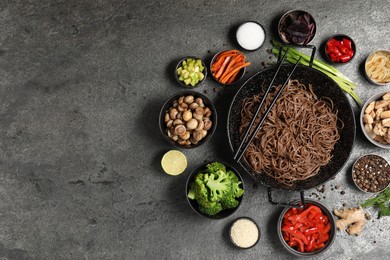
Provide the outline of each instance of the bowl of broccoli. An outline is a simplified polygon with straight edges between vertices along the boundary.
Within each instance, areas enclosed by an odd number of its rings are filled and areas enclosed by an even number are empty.
[[[214,219],[221,219],[229,216],[237,210],[241,203],[244,192],[244,185],[243,180],[238,171],[225,163],[215,162],[203,164],[193,171],[188,177],[186,187],[186,195],[188,203],[194,211],[203,216]]]

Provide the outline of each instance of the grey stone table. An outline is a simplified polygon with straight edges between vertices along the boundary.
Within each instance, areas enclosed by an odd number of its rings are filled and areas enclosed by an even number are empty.
[[[0,259],[278,259],[291,258],[278,241],[275,230],[276,220],[282,209],[268,204],[265,186],[254,184],[247,174],[243,173],[247,188],[243,205],[234,215],[219,221],[205,219],[192,212],[184,197],[184,185],[188,174],[205,159],[232,162],[225,129],[227,109],[238,86],[225,89],[210,79],[196,91],[203,92],[215,102],[220,118],[217,132],[208,144],[198,148],[184,151],[190,163],[184,174],[174,177],[166,176],[159,166],[162,154],[172,148],[160,135],[157,121],[160,107],[169,96],[181,89],[172,77],[174,65],[183,56],[196,55],[208,60],[218,51],[237,47],[232,37],[236,25],[247,20],[255,20],[265,26],[268,42],[259,50],[246,55],[252,63],[246,78],[263,68],[262,63],[272,61],[266,51],[271,46],[269,40],[277,38],[275,28],[278,18],[286,11],[299,8],[311,12],[317,21],[318,29],[313,43],[319,48],[329,36],[335,33],[346,33],[355,39],[358,49],[356,59],[338,68],[359,86],[357,92],[364,101],[377,91],[390,90],[390,86],[378,87],[369,83],[362,74],[362,64],[369,53],[377,49],[390,49],[389,34],[390,0],[374,1],[265,1],[137,1],[37,1],[31,1],[2,1],[0,7]],[[334,246],[319,259],[385,259],[390,254],[390,217],[376,219],[377,210],[367,209],[373,217],[367,224],[361,236],[355,237],[339,231]],[[326,183],[324,192],[313,189],[306,192],[307,196],[315,198],[315,192],[328,207],[352,206],[369,197],[352,186],[350,179],[351,164],[362,154],[373,153],[381,155],[390,160],[390,152],[375,147],[366,140],[358,126],[355,146],[349,160],[336,178]],[[238,216],[250,216],[261,226],[261,240],[256,247],[246,251],[234,249],[225,235],[230,222]],[[350,99],[355,112],[360,113],[357,105]]]

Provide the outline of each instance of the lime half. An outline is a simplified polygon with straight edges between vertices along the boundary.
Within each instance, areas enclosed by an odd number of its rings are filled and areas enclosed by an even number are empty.
[[[176,176],[177,175],[181,174],[186,169],[187,165],[187,160],[185,155],[181,152],[177,150],[171,150],[166,153],[163,156],[161,161],[161,165],[165,173]]]

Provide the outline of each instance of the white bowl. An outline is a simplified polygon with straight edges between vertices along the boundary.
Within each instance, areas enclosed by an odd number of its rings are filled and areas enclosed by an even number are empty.
[[[390,51],[388,50],[387,50],[382,49],[378,50],[372,53],[366,58],[364,66],[364,70],[366,78],[372,83],[376,85],[383,86],[390,84],[390,82],[385,83],[381,83],[377,82],[369,77],[366,70],[366,65],[368,61],[371,57],[373,55],[378,52],[384,52],[388,54],[389,55],[390,55]]]
[[[377,146],[381,148],[390,149],[390,144],[382,144],[376,141],[372,138],[370,136],[365,130],[363,120],[364,112],[367,107],[371,102],[375,101],[380,100],[382,96],[389,92],[390,91],[384,91],[386,92],[381,92],[374,95],[369,98],[366,102],[362,108],[360,115],[360,124],[363,132],[367,139],[372,143]]]

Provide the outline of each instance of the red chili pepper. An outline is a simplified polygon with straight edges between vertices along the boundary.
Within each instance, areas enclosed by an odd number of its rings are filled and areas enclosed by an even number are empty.
[[[295,237],[294,237],[290,240],[295,241],[296,241],[298,245],[298,250],[301,252],[305,252],[304,249],[304,245],[303,241]]]
[[[349,54],[346,54],[340,57],[340,61],[344,63],[348,61],[352,58]]]
[[[310,235],[316,233],[318,233],[319,232],[318,227],[314,227],[309,229],[308,229],[302,233],[304,233],[304,235]]]
[[[347,38],[343,38],[342,43],[343,41],[343,45],[347,47],[348,49],[352,50],[352,41],[348,40]]]
[[[309,242],[307,238],[303,233],[298,230],[297,231],[294,227],[288,226],[284,226],[283,228],[282,226],[282,231],[283,231],[290,234],[292,237],[299,238],[304,244],[308,244]]]
[[[283,219],[282,230],[282,234],[285,241],[291,246],[302,252],[309,252],[317,250],[325,246],[325,242],[329,240],[329,234],[331,227],[329,220],[326,215],[323,214],[320,208],[312,204],[308,204],[305,209],[298,209],[294,208],[287,211]]]
[[[309,252],[313,251],[314,247],[313,249],[315,243],[315,239],[316,238],[312,237],[311,236],[309,244],[306,246],[305,247],[305,252]]]
[[[343,63],[348,61],[352,58],[354,53],[352,47],[352,42],[344,37],[342,40],[337,40],[333,38],[327,43],[326,50],[326,51],[330,59],[334,62],[343,62]]]

